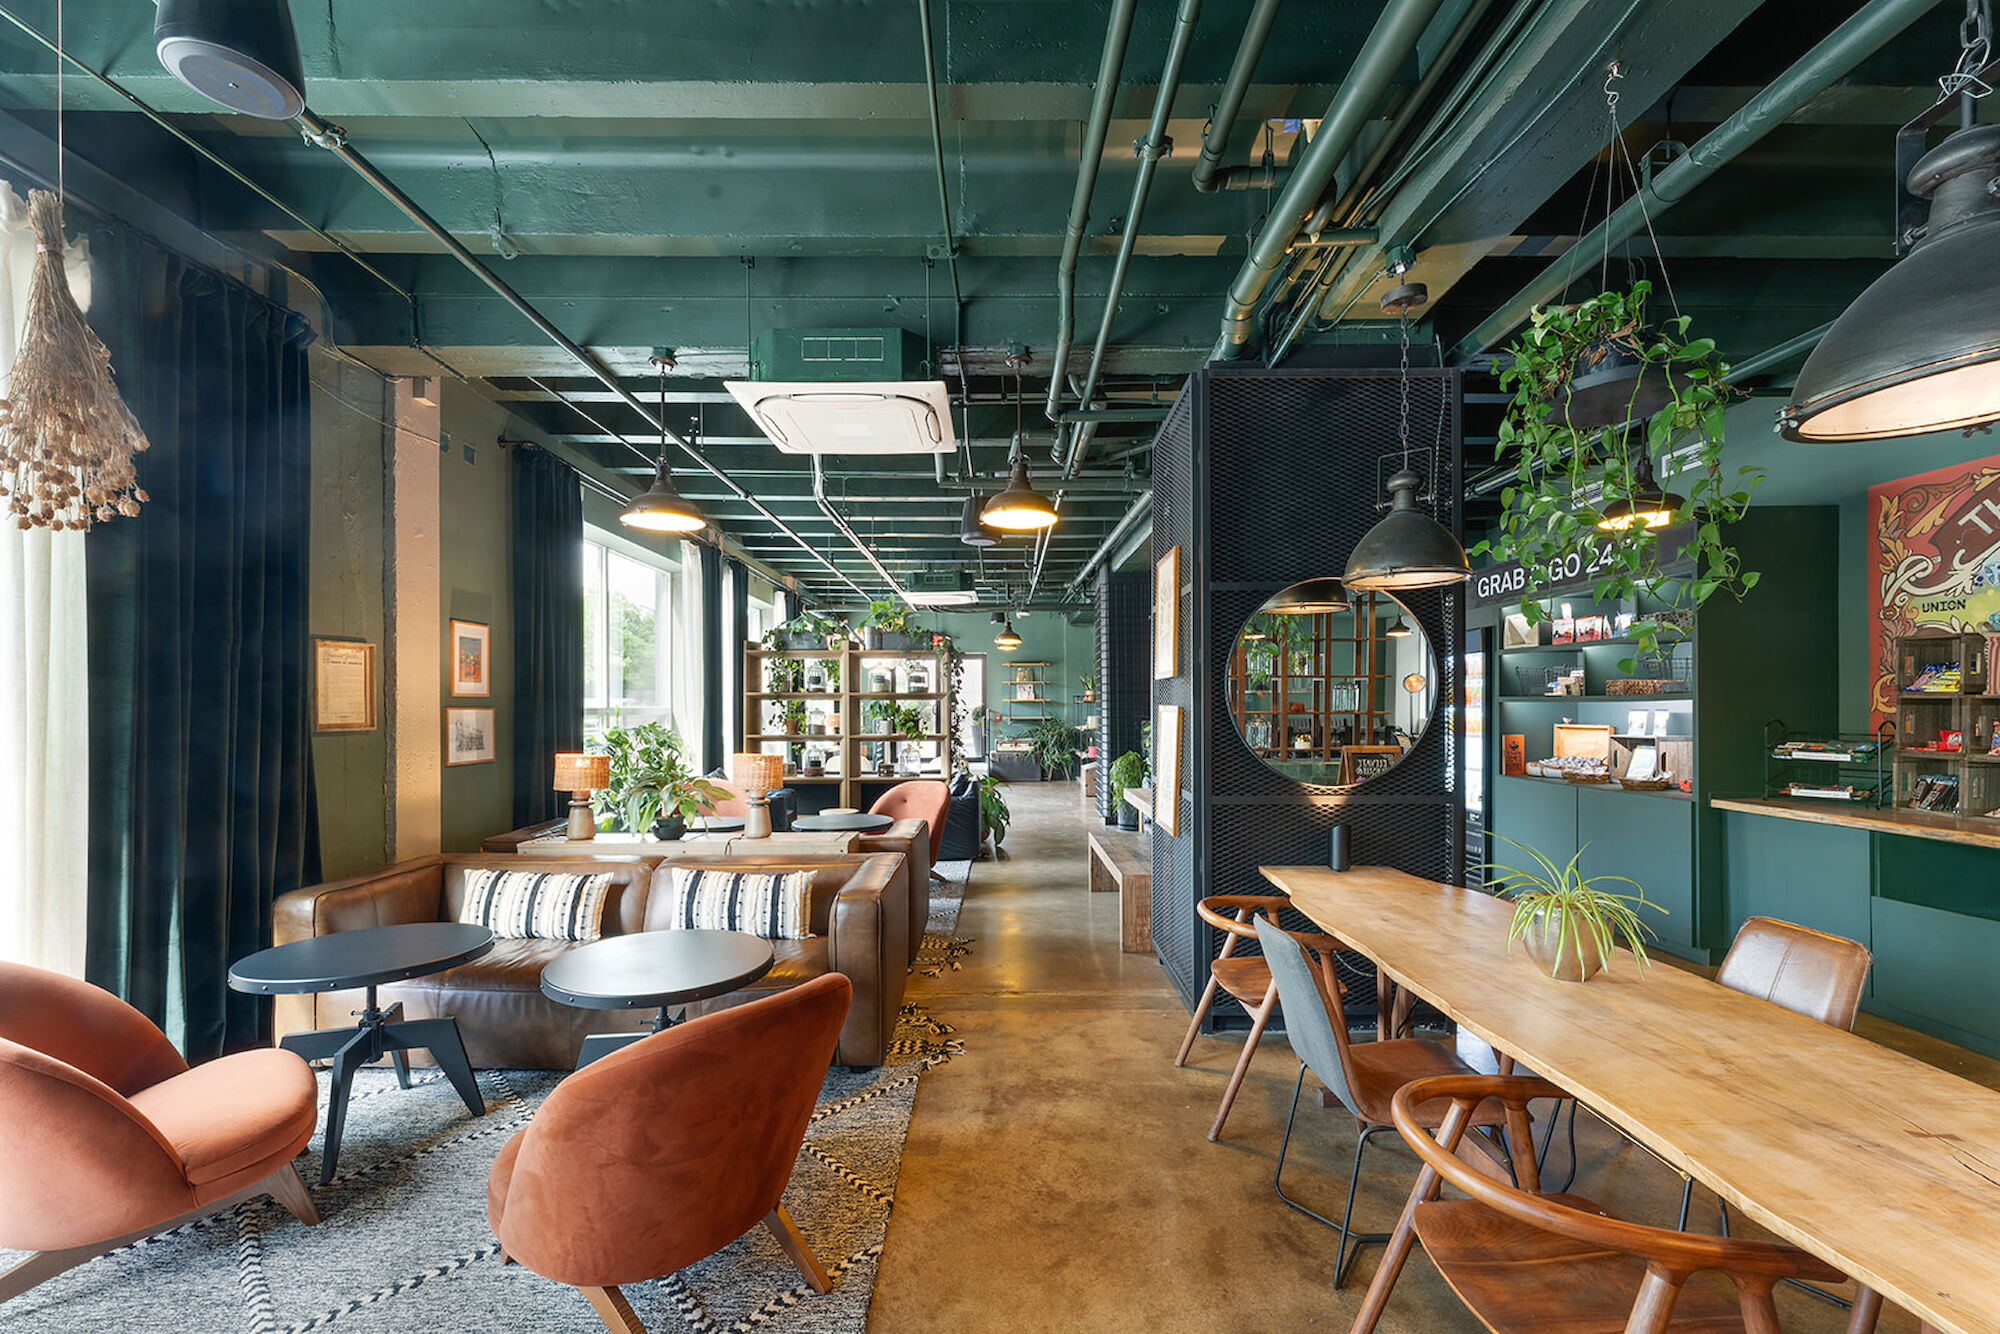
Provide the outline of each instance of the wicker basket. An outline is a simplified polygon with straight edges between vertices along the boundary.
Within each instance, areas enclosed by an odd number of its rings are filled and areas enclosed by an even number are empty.
[[[1635,779],[1621,776],[1618,780],[1621,787],[1627,790],[1644,791],[1663,791],[1675,786],[1675,780],[1665,776],[1643,779]]]
[[[1688,683],[1681,679],[1651,678],[1629,678],[1604,682],[1604,693],[1608,696],[1649,696],[1689,693]]]
[[[1562,774],[1566,782],[1585,785],[1598,785],[1608,781],[1609,775],[1607,770],[1587,770],[1565,769]]]

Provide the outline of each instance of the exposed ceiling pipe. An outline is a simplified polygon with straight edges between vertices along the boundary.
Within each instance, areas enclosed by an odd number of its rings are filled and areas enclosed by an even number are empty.
[[[1074,336],[1074,297],[1075,275],[1088,219],[1089,207],[1102,158],[1137,0],[1114,0],[1108,22],[1090,113],[1080,151],[1078,176],[1065,229],[1065,241],[1057,272],[1058,331],[1045,412],[1053,421],[1060,407],[1062,385]]]
[[[1637,233],[1713,174],[1779,126],[1811,99],[1889,42],[1907,26],[1937,6],[1937,0],[1871,0],[1731,116],[1665,168],[1571,248],[1590,255]],[[1574,265],[1560,258],[1486,318],[1451,349],[1449,359],[1458,363],[1493,346],[1539,306],[1563,293]]]
[[[1208,193],[1234,185],[1239,178],[1247,188],[1251,174],[1276,175],[1268,167],[1225,174],[1221,169],[1222,158],[1282,0],[1256,0],[1243,32],[1235,58],[1208,125],[1192,175],[1193,184],[1198,191]],[[1257,182],[1264,186],[1275,182],[1268,179]],[[1230,179],[1218,180],[1219,175]]]
[[[789,536],[814,559],[834,569],[812,545],[788,527],[628,390],[615,374],[553,324],[348,143],[345,131],[320,119],[308,107],[295,119],[308,141],[333,153],[373,188],[448,250],[456,259],[650,425],[731,490],[735,497],[752,507]]]
[[[816,454],[811,456],[814,498],[822,512],[875,571],[895,597],[916,609],[909,601],[907,592],[876,555],[863,541],[826,496],[823,457]],[[843,575],[843,580],[865,597],[861,589]]]
[[[929,0],[919,0],[929,117],[933,143],[935,168],[944,237],[943,249],[951,277],[954,299],[954,348],[958,350],[958,359],[962,365],[964,302],[957,261],[958,255],[948,196],[946,166]],[[934,464],[937,480],[942,482],[944,475],[943,459],[940,455]]]
[[[1087,405],[1099,380],[1131,258],[1142,230],[1143,216],[1159,161],[1171,150],[1167,126],[1203,0],[1180,0],[1151,118],[1145,136],[1134,145],[1138,167],[1089,368],[1078,397]],[[1076,431],[1063,471],[1065,477],[1073,475],[1087,451],[1091,435],[1088,424]]]
[[[1390,0],[1328,106],[1318,132],[1293,170],[1229,291],[1220,336],[1211,356],[1216,359],[1234,359],[1246,355],[1256,304],[1364,126],[1441,5],[1442,0]]]
[[[1150,511],[1152,492],[1149,488],[1137,498],[1066,588],[1066,594],[1073,595],[1085,584],[1112,552],[1132,526]]]

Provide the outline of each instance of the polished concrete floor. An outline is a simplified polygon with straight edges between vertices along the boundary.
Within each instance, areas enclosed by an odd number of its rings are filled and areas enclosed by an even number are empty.
[[[1265,1041],[1219,1143],[1204,1138],[1241,1040],[1199,1038],[1189,1068],[1171,1066],[1188,1015],[1152,955],[1119,952],[1117,896],[1087,892],[1084,814],[1074,785],[1011,785],[1014,818],[1002,860],[977,863],[958,931],[976,942],[961,971],[914,981],[912,996],[958,1030],[965,1055],[923,1076],[869,1321],[874,1334],[1348,1329],[1381,1249],[1367,1248],[1341,1291],[1331,1287],[1332,1233],[1277,1200],[1270,1181],[1297,1066],[1281,1038]],[[1673,1172],[1583,1116],[1578,1189],[1626,1218],[1671,1224],[1681,1188]],[[1287,1192],[1327,1212],[1338,1208],[1354,1144],[1352,1118],[1317,1106],[1310,1081],[1286,1168]],[[1419,1252],[1405,1269],[1380,1328],[1386,1334],[1446,1334],[1480,1329]],[[1415,1160],[1392,1134],[1374,1139],[1355,1212],[1358,1229],[1388,1230],[1415,1174]],[[2000,1064],[1872,1022],[1863,1031],[1998,1087]],[[1779,1297],[1787,1332],[1844,1329],[1844,1312],[1787,1291]],[[1915,1322],[1891,1311],[1880,1329],[1905,1334]],[[1713,1218],[1713,1197],[1697,1187],[1696,1220]]]

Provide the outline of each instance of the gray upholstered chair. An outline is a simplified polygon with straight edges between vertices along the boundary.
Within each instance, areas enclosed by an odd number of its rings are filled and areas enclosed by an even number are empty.
[[[1352,1214],[1364,1149],[1377,1134],[1395,1134],[1391,1105],[1396,1089],[1415,1079],[1474,1073],[1448,1045],[1415,1037],[1351,1044],[1332,953],[1345,947],[1333,937],[1286,932],[1260,913],[1252,919],[1285,1016],[1286,1035],[1301,1063],[1273,1180],[1278,1196],[1290,1207],[1335,1230],[1340,1238],[1334,1264],[1334,1287],[1340,1287],[1363,1244],[1388,1242],[1390,1233],[1353,1233]],[[1341,1222],[1336,1223],[1286,1195],[1280,1178],[1307,1069],[1356,1117],[1357,1140]],[[1487,1105],[1474,1117],[1473,1127],[1489,1132],[1503,1124],[1504,1109]]]

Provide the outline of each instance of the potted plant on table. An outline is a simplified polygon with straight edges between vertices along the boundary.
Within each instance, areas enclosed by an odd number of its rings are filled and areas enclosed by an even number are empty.
[[[595,805],[606,828],[617,828],[629,833],[652,832],[660,838],[678,838],[685,830],[687,817],[712,811],[714,803],[729,796],[725,789],[694,775],[685,761],[682,740],[673,728],[659,721],[608,730],[589,742],[589,751],[610,756],[609,785],[597,793]]]
[[[1135,830],[1139,827],[1138,811],[1124,799],[1126,790],[1142,786],[1148,778],[1148,765],[1145,757],[1137,751],[1128,751],[1117,758],[1110,767],[1109,780],[1113,791],[1117,822],[1120,829]]]
[[[1643,939],[1653,933],[1635,911],[1644,906],[1665,914],[1665,908],[1645,898],[1643,887],[1629,877],[1617,875],[1582,876],[1578,867],[1584,848],[1561,868],[1541,853],[1503,835],[1496,836],[1527,853],[1537,865],[1532,871],[1490,863],[1482,869],[1498,873],[1490,878],[1498,895],[1512,899],[1515,908],[1507,938],[1510,951],[1514,941],[1521,940],[1531,958],[1557,980],[1584,981],[1610,965],[1617,943],[1629,946],[1642,976],[1648,962]],[[1638,892],[1628,895],[1597,888],[1608,883],[1625,883]]]
[[[1604,601],[1647,595],[1691,612],[1719,590],[1740,598],[1759,582],[1726,540],[1726,526],[1742,519],[1763,470],[1743,466],[1727,477],[1721,467],[1724,410],[1731,393],[1712,339],[1687,339],[1687,315],[1649,325],[1645,309],[1652,285],[1640,280],[1628,291],[1608,291],[1573,305],[1538,308],[1503,362],[1498,383],[1513,396],[1499,430],[1498,454],[1513,457],[1514,479],[1502,492],[1501,532],[1471,551],[1521,561],[1528,576],[1520,609],[1532,627],[1547,615],[1538,602],[1554,584],[1549,574],[1588,544],[1595,552],[1593,598]],[[1661,621],[1649,616],[1634,622],[1635,657],[1655,651]],[[1686,543],[1663,549],[1658,531],[1670,525],[1687,527]],[[1666,478],[1687,494],[1668,494],[1655,477]]]

